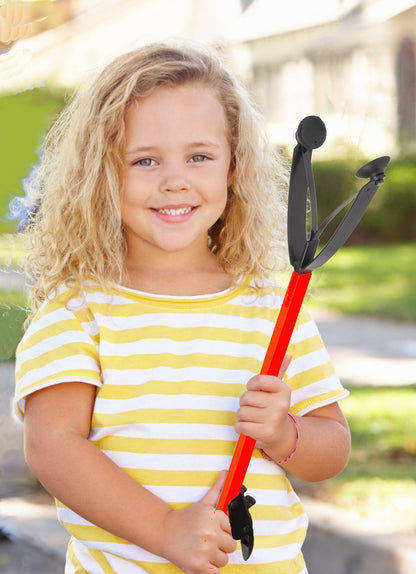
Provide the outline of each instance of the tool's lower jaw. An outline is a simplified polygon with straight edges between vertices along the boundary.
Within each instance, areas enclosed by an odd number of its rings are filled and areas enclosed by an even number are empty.
[[[249,510],[249,508],[255,504],[255,499],[249,495],[245,495],[246,488],[244,484],[239,495],[230,501],[228,507],[228,511],[231,527],[232,535],[235,540],[241,540],[241,547],[244,560],[248,560],[253,550],[254,544],[253,522]]]

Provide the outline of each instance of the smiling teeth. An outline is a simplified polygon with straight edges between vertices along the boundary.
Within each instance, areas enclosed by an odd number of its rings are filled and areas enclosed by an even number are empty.
[[[173,216],[185,214],[189,213],[192,211],[192,207],[185,207],[187,208],[169,209],[158,209],[157,211],[162,214],[172,215]]]

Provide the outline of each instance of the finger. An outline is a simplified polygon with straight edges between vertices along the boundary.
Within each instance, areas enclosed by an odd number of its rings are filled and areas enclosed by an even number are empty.
[[[287,370],[292,359],[292,356],[288,355],[286,355],[283,360],[278,374],[278,378],[282,379]]]
[[[210,559],[210,563],[214,566],[218,568],[221,568],[226,567],[229,561],[228,554],[219,549],[215,551],[215,553]]]
[[[227,535],[226,537],[222,538],[219,544],[219,548],[224,552],[228,554],[229,554],[235,551],[237,547],[237,543],[236,542],[232,537],[231,535]]]
[[[221,523],[221,530],[222,530],[218,546],[223,551],[227,553],[231,553],[235,550],[237,546],[236,542],[233,538],[231,532],[231,527],[228,518],[224,515],[226,519],[226,523]]]
[[[203,502],[214,508],[216,507],[219,498],[227,475],[227,471],[223,469],[220,474],[215,483],[205,495],[200,502]]]
[[[216,510],[215,513],[217,519],[220,527],[222,531],[224,531],[227,535],[231,536],[231,527],[229,517],[222,511]]]
[[[238,422],[245,422],[262,423],[265,417],[265,413],[263,408],[254,407],[250,406],[243,406],[238,409],[236,415]]]
[[[245,406],[251,406],[259,408],[265,408],[269,403],[270,399],[268,395],[261,391],[250,391],[245,392],[240,399],[240,407]]]
[[[292,356],[286,355],[283,360],[277,377],[270,375],[256,375],[250,379],[247,383],[247,390],[260,390],[268,392],[273,392],[274,388],[278,381],[283,383],[283,377],[287,370],[292,359]]]
[[[278,378],[274,376],[268,375],[257,375],[249,380],[247,384],[247,390],[250,391],[275,392],[278,392],[285,385],[287,386],[285,382]]]
[[[264,429],[264,425],[259,423],[249,422],[237,422],[234,428],[237,434],[242,434],[250,437],[257,441],[257,440],[261,440],[261,436],[263,435]]]

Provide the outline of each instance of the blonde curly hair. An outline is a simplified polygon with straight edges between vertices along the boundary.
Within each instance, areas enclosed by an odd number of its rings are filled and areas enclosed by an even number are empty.
[[[251,275],[258,288],[273,270],[281,270],[287,265],[285,235],[286,228],[285,189],[287,182],[287,169],[283,160],[272,151],[267,141],[261,115],[246,89],[224,67],[216,53],[207,48],[161,44],[152,44],[119,56],[103,70],[88,88],[78,91],[52,126],[43,143],[41,164],[29,191],[30,201],[37,206],[24,232],[30,243],[28,268],[33,284],[31,295],[33,313],[64,281],[75,288],[75,293],[81,293],[84,282],[92,276],[106,289],[108,282],[123,282],[126,245],[121,214],[120,199],[123,186],[125,135],[124,117],[127,108],[134,101],[148,95],[159,86],[195,83],[213,90],[225,110],[229,132],[232,178],[225,212],[209,231],[209,247],[235,283],[240,275]]]

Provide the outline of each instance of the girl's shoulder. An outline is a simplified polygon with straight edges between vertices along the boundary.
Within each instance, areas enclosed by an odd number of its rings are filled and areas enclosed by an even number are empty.
[[[99,301],[109,303],[112,295],[109,289],[102,288],[98,282],[93,279],[89,279],[81,285],[74,285],[71,280],[62,282],[55,291],[51,292],[42,303],[32,318],[31,323],[32,324],[44,319],[45,316],[55,317],[58,321],[60,317],[78,315],[79,313],[84,314],[90,307],[92,301]]]
[[[237,299],[244,305],[253,308],[253,313],[258,312],[265,314],[276,320],[277,314],[280,310],[284,301],[290,276],[286,273],[277,273],[260,284],[256,284],[254,280],[249,278],[242,282],[243,289],[240,293]],[[303,304],[298,316],[295,329],[297,329],[301,326],[310,323],[314,322],[306,306]]]
[[[241,289],[239,294],[249,300],[252,300],[254,304],[263,304],[267,306],[274,305],[280,305],[285,295],[286,290],[285,283],[285,277],[280,277],[278,274],[265,280],[262,280],[261,283],[255,280],[251,277],[247,277],[240,282]]]

